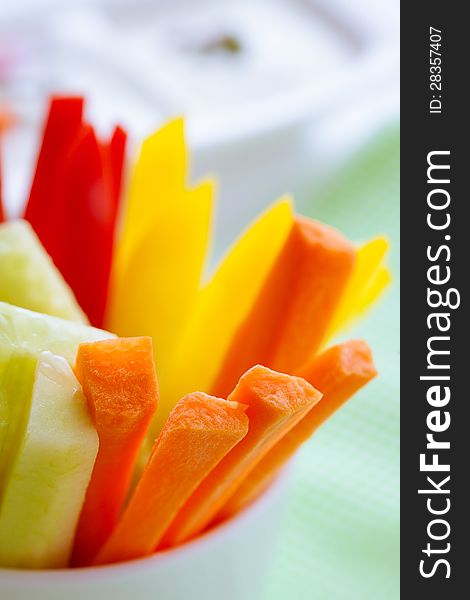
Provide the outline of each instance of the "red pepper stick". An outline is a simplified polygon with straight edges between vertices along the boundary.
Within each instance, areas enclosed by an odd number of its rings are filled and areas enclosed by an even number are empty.
[[[68,216],[66,227],[68,234],[67,248],[64,254],[65,262],[62,268],[63,275],[74,291],[78,301],[93,325],[101,327],[106,304],[112,255],[116,214],[116,205],[111,178],[104,165],[103,154],[93,129],[89,126],[84,126],[80,139],[71,153],[66,166],[65,179],[65,189],[67,194]]]
[[[116,215],[118,211],[122,185],[127,135],[125,131],[118,125],[114,130],[111,138],[108,144],[103,147],[106,151],[109,167],[116,210]]]
[[[65,234],[64,228],[65,212],[61,173],[63,167],[64,157],[77,135],[82,124],[84,98],[76,97],[66,97],[62,98],[54,97],[51,101],[35,172],[24,216],[31,224],[48,252],[55,259],[62,253]]]
[[[115,129],[109,143],[99,143],[92,127],[82,123],[83,98],[55,98],[51,102],[35,176],[25,214],[64,277],[72,288],[79,302],[92,324],[101,327],[106,304],[116,221],[118,212],[126,139],[126,134],[120,126]]]

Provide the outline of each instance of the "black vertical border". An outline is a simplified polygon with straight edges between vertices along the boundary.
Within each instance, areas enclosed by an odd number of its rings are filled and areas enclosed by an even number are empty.
[[[401,308],[401,598],[406,599],[462,599],[470,596],[466,580],[470,573],[469,531],[470,485],[470,392],[463,377],[470,374],[470,350],[468,301],[470,270],[470,150],[467,140],[470,136],[470,100],[467,95],[470,66],[470,25],[464,14],[466,3],[430,0],[420,3],[401,3]],[[451,374],[450,429],[441,436],[451,442],[451,449],[447,451],[451,466],[450,494],[451,508],[446,516],[451,526],[449,555],[440,555],[450,561],[451,579],[445,579],[445,568],[439,568],[433,577],[426,579],[419,574],[419,561],[426,557],[422,552],[428,541],[426,526],[433,517],[426,510],[426,497],[416,493],[426,482],[426,475],[419,471],[419,455],[426,450],[426,415],[431,409],[426,401],[427,384],[418,380],[426,365],[426,342],[430,333],[425,322],[429,311],[426,300],[428,262],[426,256],[427,244],[440,244],[443,232],[432,232],[426,225],[428,186],[426,176],[428,151],[450,149],[451,183],[447,188],[451,194],[451,218],[450,235],[452,286],[458,288],[461,294],[461,306],[456,310],[451,310]],[[442,29],[442,114],[429,114],[429,102],[433,93],[429,88],[429,26]]]

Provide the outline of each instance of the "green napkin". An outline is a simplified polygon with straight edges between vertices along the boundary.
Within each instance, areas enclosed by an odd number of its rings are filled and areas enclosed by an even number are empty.
[[[393,127],[382,133],[345,168],[335,175],[307,206],[301,204],[301,212],[336,226],[357,242],[384,233],[389,237],[392,247],[389,263],[392,269],[393,281],[386,295],[366,319],[347,332],[344,338],[364,337],[372,347],[380,375],[329,421],[299,453],[288,495],[287,509],[267,582],[265,598],[271,600],[386,600],[399,598],[399,278],[399,136],[397,127]]]

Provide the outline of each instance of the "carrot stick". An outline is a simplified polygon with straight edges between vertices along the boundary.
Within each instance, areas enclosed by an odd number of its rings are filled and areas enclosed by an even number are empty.
[[[77,530],[72,562],[76,566],[85,565],[90,563],[115,526],[127,493],[133,470],[141,444],[157,405],[158,389],[153,359],[151,337],[113,339],[81,344],[78,349],[75,369],[83,390],[98,433],[99,441],[99,450]]]
[[[329,226],[305,218],[297,217],[291,233],[250,311],[235,335],[211,392],[224,397],[234,386],[241,374],[258,362],[280,372],[292,373],[316,353],[323,340],[329,324],[353,269],[355,254],[354,246],[338,232]]]
[[[248,432],[248,419],[244,412],[246,408],[236,402],[219,399],[198,391],[185,397],[174,408],[156,442],[146,467],[126,509],[112,534],[96,558],[95,564],[111,563],[139,557],[152,553],[159,542],[162,535],[179,509],[201,481]]]
[[[303,379],[278,373],[261,366],[255,366],[244,375],[228,399],[248,405],[249,430],[245,438],[211,471],[184,505],[162,539],[161,547],[172,546],[193,537],[205,529],[247,475],[288,430],[294,426],[321,398],[321,394]]]
[[[302,376],[323,393],[322,400],[293,428],[282,438],[258,464],[245,479],[217,516],[217,520],[223,520],[239,511],[261,494],[271,482],[281,468],[313,433],[323,423],[345,402],[377,374],[370,350],[366,343],[360,340],[353,340],[330,348],[316,358],[301,372]]]

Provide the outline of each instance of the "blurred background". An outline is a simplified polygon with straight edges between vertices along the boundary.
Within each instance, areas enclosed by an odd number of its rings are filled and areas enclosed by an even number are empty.
[[[265,599],[388,600],[398,598],[399,503],[398,307],[399,61],[399,0],[17,0],[0,4],[0,124],[2,139],[4,201],[11,216],[18,213],[29,188],[40,130],[50,93],[85,94],[90,117],[104,133],[117,121],[128,130],[133,151],[144,137],[173,115],[185,114],[194,178],[213,172],[219,180],[218,211],[214,244],[216,258],[261,208],[285,192],[293,193],[299,211],[339,227],[357,242],[384,233],[392,240],[391,264],[395,282],[373,314],[346,337],[364,337],[372,344],[381,376],[317,433],[298,458],[286,510],[265,591]]]

